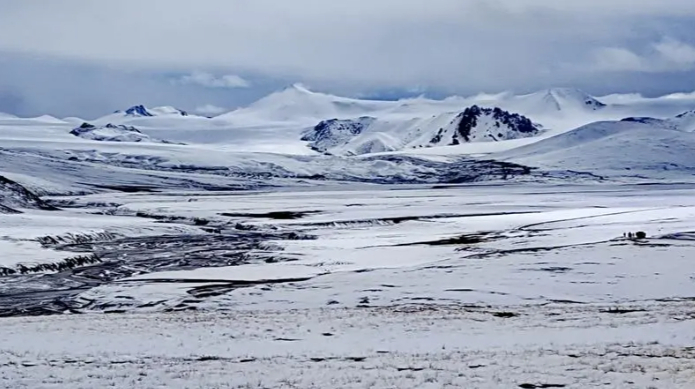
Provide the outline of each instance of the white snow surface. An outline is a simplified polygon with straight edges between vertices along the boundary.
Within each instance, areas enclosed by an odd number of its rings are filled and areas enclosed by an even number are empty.
[[[91,215],[110,202],[122,215],[138,211],[167,216],[208,218],[214,223],[241,223],[261,229],[316,234],[316,240],[279,240],[269,243],[260,255],[282,255],[295,261],[176,271],[157,271],[83,291],[84,315],[0,318],[0,387],[25,388],[71,387],[208,388],[463,388],[537,387],[688,388],[695,379],[695,323],[692,225],[695,218],[695,185],[674,183],[670,185],[485,185],[432,189],[425,186],[217,193],[185,192],[145,193],[108,193],[68,197],[83,207],[54,212],[34,211],[1,219],[0,241],[29,243],[32,236],[93,229],[138,235],[151,228],[151,234],[192,234],[196,226],[123,216]],[[259,280],[261,284],[232,288],[221,294],[194,296],[188,291],[202,287],[225,289],[231,282]],[[296,219],[279,220],[261,216],[242,216],[274,211],[313,212]],[[479,242],[430,245],[426,242],[477,234],[487,237]],[[28,246],[12,249],[4,247],[2,252],[41,255],[49,249]],[[640,241],[624,239],[623,232],[645,230],[649,237]],[[276,283],[270,282],[300,277],[308,280]]]
[[[680,130],[678,126],[672,125],[676,119],[642,123],[633,121],[603,122],[593,123],[568,132],[499,154],[496,157],[528,165],[554,169],[570,169],[613,175],[617,174],[628,175],[648,174],[691,175],[695,168],[695,159],[691,151],[695,146],[695,133]]]

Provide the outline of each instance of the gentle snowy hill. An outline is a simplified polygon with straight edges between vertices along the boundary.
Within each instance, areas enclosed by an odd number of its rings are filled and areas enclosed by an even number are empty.
[[[115,142],[133,142],[156,143],[174,143],[169,141],[152,138],[148,135],[144,133],[132,126],[107,124],[99,127],[84,122],[80,127],[74,128],[70,133],[80,138],[98,141]]]
[[[337,155],[356,155],[425,147],[456,145],[471,142],[492,142],[531,137],[540,134],[542,126],[523,116],[505,111],[499,108],[482,108],[474,105],[460,112],[446,113],[421,119],[379,119],[372,117],[364,117],[348,120],[331,119],[323,121],[304,134],[301,140],[308,141],[311,149]]]
[[[395,102],[362,100],[331,95],[311,91],[299,84],[295,84],[287,88],[264,97],[248,106],[213,118],[218,121],[223,121],[243,125],[256,124],[260,122],[290,122],[309,125],[323,119],[336,118],[352,118],[387,109],[393,106]]]
[[[597,99],[578,89],[568,88],[552,88],[525,95],[515,96],[507,99],[512,103],[518,105],[518,109],[526,112],[545,113],[560,111],[583,111],[587,112],[600,110],[607,106]]]
[[[687,132],[695,132],[695,110],[689,111],[677,115],[671,118],[660,119],[649,117],[631,117],[623,119],[620,121],[629,122],[636,122],[650,124],[652,125],[669,129]]]
[[[547,169],[579,170],[601,175],[634,175],[659,173],[661,175],[667,172],[690,175],[695,171],[695,133],[687,132],[672,127],[668,121],[646,118],[629,118],[624,120],[593,123],[576,129],[538,142],[496,155],[500,159]]]

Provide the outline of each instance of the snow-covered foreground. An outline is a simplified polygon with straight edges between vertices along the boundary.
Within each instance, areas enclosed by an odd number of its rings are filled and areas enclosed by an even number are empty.
[[[604,387],[617,388],[689,388],[695,380],[695,351],[692,347],[694,332],[692,303],[662,303],[646,306],[644,311],[617,314],[608,307],[563,306],[537,307],[481,308],[454,306],[428,306],[236,312],[232,314],[190,313],[143,315],[70,316],[0,320],[0,385],[9,388],[93,388],[97,387],[178,388],[576,388]]]
[[[6,266],[26,263],[33,253],[37,261],[48,262],[80,253],[95,253],[103,262],[62,271],[0,277],[3,312],[42,312],[40,306],[74,314],[34,317],[11,317],[0,320],[0,386],[16,388],[94,387],[183,388],[491,388],[534,387],[689,388],[695,381],[695,186],[690,184],[650,185],[514,185],[408,186],[325,187],[249,192],[106,193],[50,199],[52,204],[70,206],[60,211],[28,210],[24,213],[3,215],[0,236]],[[64,237],[70,233],[96,237],[85,241],[36,242],[42,236]],[[624,232],[646,231],[648,239],[634,241],[622,237]]]

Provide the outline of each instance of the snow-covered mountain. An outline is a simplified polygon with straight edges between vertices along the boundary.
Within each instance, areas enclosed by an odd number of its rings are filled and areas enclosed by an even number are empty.
[[[302,172],[306,164],[321,153],[345,156],[381,153],[448,160],[470,156],[484,156],[489,159],[519,157],[533,165],[537,160],[558,169],[565,167],[580,170],[590,170],[595,162],[589,146],[574,160],[568,159],[574,152],[554,143],[569,131],[596,123],[617,122],[616,126],[647,127],[660,136],[673,131],[687,143],[687,134],[695,131],[695,94],[671,95],[661,98],[626,95],[596,98],[575,89],[557,88],[521,95],[511,93],[483,94],[470,97],[453,97],[437,100],[420,97],[389,101],[363,100],[313,92],[300,85],[295,85],[263,98],[248,106],[211,119],[194,115],[186,115],[172,107],[151,108],[139,106],[90,121],[94,128],[78,128],[85,120],[77,118],[57,119],[53,117],[19,118],[8,115],[0,116],[0,138],[3,150],[40,148],[42,155],[54,149],[74,153],[87,149],[94,153],[138,154],[138,160],[146,160],[156,154],[158,160],[174,160],[194,166],[230,167],[231,161],[238,161],[237,153],[262,153],[302,155],[299,159],[281,159],[292,163],[287,171]],[[187,144],[169,148],[162,139]],[[648,155],[650,145],[642,145],[641,154]],[[323,174],[313,167],[310,176]],[[546,148],[547,144],[557,146],[558,152]],[[668,162],[672,156],[663,154],[659,157]],[[17,163],[20,153],[13,156],[12,163]],[[612,151],[619,156],[622,150],[618,148]],[[100,145],[84,139],[101,141]],[[623,164],[630,165],[628,157]]]
[[[457,145],[466,142],[494,142],[535,136],[541,132],[542,126],[521,115],[505,111],[499,108],[484,108],[474,105],[459,112],[446,113],[425,118],[403,119],[392,118],[382,119],[367,116],[348,120],[333,119],[322,121],[313,128],[307,131],[301,139],[308,142],[312,149],[322,152],[339,155],[356,155],[425,147]]]
[[[135,105],[123,111],[115,111],[114,113],[118,114],[120,113],[128,117],[150,117],[170,115],[179,116],[186,116],[190,115],[187,112],[174,107],[168,106],[155,107],[153,108],[148,108],[143,105]]]
[[[136,105],[124,110],[118,110],[112,113],[96,119],[88,121],[95,124],[103,126],[109,123],[114,124],[143,125],[142,124],[165,127],[176,126],[178,124],[184,125],[193,121],[206,121],[210,118],[190,114],[183,110],[170,106],[148,107],[141,105]],[[66,118],[65,121],[74,123],[73,118]]]
[[[632,117],[617,121],[605,121],[592,123],[567,132],[537,142],[495,155],[495,158],[548,169],[578,170],[600,174],[605,173],[609,174],[636,175],[646,172],[665,172],[673,171],[690,175],[695,169],[695,157],[692,152],[695,148],[695,134],[690,126],[692,115],[686,113],[670,119],[657,119],[646,117]]]
[[[80,126],[70,131],[70,134],[85,139],[109,142],[133,142],[156,143],[175,143],[164,140],[153,138],[132,126],[107,124],[103,126],[98,127],[88,123],[84,123]]]
[[[224,121],[241,125],[252,125],[265,122],[286,123],[296,123],[300,125],[311,125],[320,120],[335,118],[351,118],[368,115],[375,112],[384,111],[393,106],[395,102],[363,100],[343,97],[311,91],[300,84],[295,84],[264,97],[246,107],[215,117],[215,121]]]
[[[506,99],[512,104],[517,105],[517,109],[529,113],[548,113],[564,111],[587,112],[600,110],[608,106],[596,98],[578,89],[570,88],[552,88],[529,94],[509,97]]]
[[[621,120],[625,122],[636,122],[648,124],[658,127],[662,127],[668,129],[687,132],[695,132],[695,110],[691,110],[677,115],[671,118],[660,119],[651,117],[630,117]]]

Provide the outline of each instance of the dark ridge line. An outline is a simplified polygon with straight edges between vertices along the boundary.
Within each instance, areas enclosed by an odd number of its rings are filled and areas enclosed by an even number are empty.
[[[114,280],[113,283],[147,282],[158,283],[179,283],[183,284],[194,283],[212,283],[225,284],[228,286],[237,286],[241,287],[248,286],[252,286],[262,284],[273,284],[297,282],[302,282],[310,280],[316,277],[331,273],[325,273],[310,277],[287,278],[281,279],[244,280],[216,279],[209,279],[203,278],[199,279],[189,278],[184,279],[170,278],[147,278]],[[225,285],[216,285],[220,287]]]

